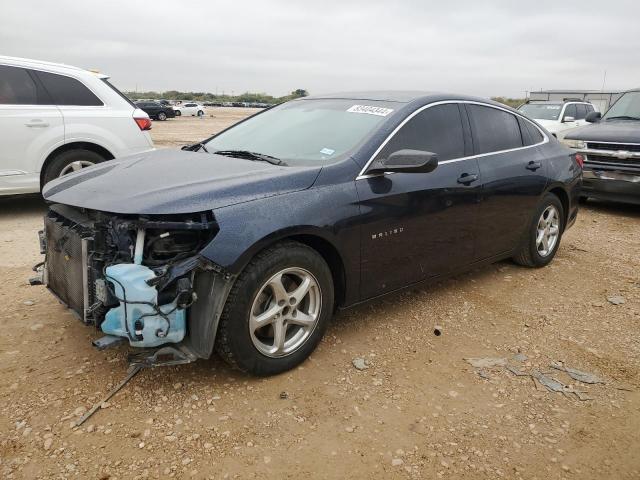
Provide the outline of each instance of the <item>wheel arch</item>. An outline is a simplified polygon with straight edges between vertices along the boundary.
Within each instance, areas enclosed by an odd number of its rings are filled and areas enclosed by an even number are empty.
[[[48,166],[56,156],[64,152],[81,149],[88,150],[101,155],[106,160],[110,160],[115,158],[113,154],[108,150],[100,145],[90,142],[71,142],[62,145],[53,150],[45,159],[40,169],[40,190],[43,187],[44,175]]]
[[[280,242],[287,240],[297,241],[317,251],[330,268],[334,284],[334,296],[335,306],[341,305],[346,298],[347,278],[347,272],[344,259],[335,243],[325,231],[318,227],[308,226],[306,227],[293,227],[274,232],[256,241],[239,256],[230,268],[234,274],[239,274],[258,253]]]
[[[565,188],[560,185],[553,185],[549,188],[548,188],[546,193],[551,193],[557,196],[562,204],[563,210],[563,228],[566,228],[570,212],[570,198]]]

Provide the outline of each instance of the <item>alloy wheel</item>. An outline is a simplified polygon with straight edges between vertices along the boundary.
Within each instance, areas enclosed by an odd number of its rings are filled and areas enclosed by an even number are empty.
[[[62,169],[59,175],[61,177],[65,175],[94,165],[94,163],[89,161],[83,160],[77,160],[79,161],[74,161],[70,163]]]
[[[548,256],[554,249],[558,240],[560,231],[559,224],[559,213],[557,209],[554,205],[549,205],[543,212],[540,217],[537,225],[536,236],[536,246],[538,254],[542,257]]]
[[[305,343],[314,330],[319,320],[322,306],[322,294],[319,284],[314,276],[305,269],[295,267],[281,270],[266,281],[258,291],[251,308],[249,322],[250,335],[254,346],[265,356],[276,358],[286,356],[294,352]]]

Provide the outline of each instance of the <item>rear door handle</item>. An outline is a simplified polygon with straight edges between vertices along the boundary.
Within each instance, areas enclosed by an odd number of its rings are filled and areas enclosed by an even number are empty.
[[[49,123],[41,121],[35,120],[34,120],[24,124],[26,125],[24,126],[31,128],[44,128],[49,126]]]
[[[526,168],[529,170],[534,171],[542,167],[542,166],[541,162],[537,161],[531,161],[527,164]]]
[[[477,174],[469,173],[463,173],[456,181],[460,184],[469,185],[473,182],[477,181],[478,180],[478,176]]]

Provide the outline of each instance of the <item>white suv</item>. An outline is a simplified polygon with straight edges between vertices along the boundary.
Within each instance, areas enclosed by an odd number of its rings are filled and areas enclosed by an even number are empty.
[[[566,101],[531,101],[520,106],[518,110],[530,118],[535,120],[544,127],[558,139],[562,140],[569,131],[573,129],[587,124],[585,115],[596,110],[590,102],[564,100]]]
[[[26,59],[0,56],[0,195],[39,192],[48,181],[70,172],[110,159],[154,149],[148,130],[152,127],[148,116],[108,82],[108,76],[70,66]]]

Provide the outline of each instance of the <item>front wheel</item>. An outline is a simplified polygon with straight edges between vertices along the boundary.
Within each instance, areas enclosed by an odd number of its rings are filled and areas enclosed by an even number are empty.
[[[204,112],[202,110],[198,110],[197,112],[197,116],[200,117],[204,116]]]
[[[164,121],[168,118],[167,117],[166,113],[162,112],[160,112],[157,117],[159,121]]]
[[[181,116],[182,114],[180,110],[176,110],[175,112],[175,116]]]
[[[532,267],[543,267],[550,263],[553,259],[558,249],[564,228],[564,211],[562,203],[556,195],[549,193],[544,196],[533,217],[530,225],[527,231],[526,237],[520,250],[513,258],[515,262],[521,265]]]
[[[325,332],[333,310],[334,290],[331,272],[323,258],[313,249],[297,242],[287,241],[275,245],[256,255],[238,278],[230,293],[221,316],[216,341],[216,350],[225,361],[242,371],[261,376],[274,375],[291,369],[303,362],[314,350]]]

